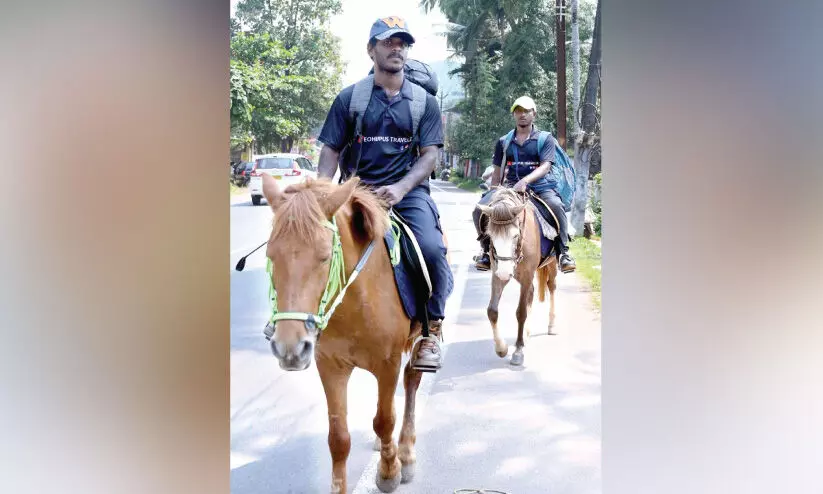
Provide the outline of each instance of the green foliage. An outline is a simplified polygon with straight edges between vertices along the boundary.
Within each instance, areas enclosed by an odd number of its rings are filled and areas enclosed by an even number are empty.
[[[339,39],[333,36],[326,26],[329,18],[340,11],[340,0],[242,0],[237,4],[236,17],[232,21],[231,62],[231,114],[232,143],[249,142],[254,138],[263,150],[273,150],[306,136],[322,123],[334,97],[340,89],[343,64],[339,55],[340,47]]]
[[[594,304],[599,309],[601,306],[601,268],[602,256],[600,246],[596,243],[581,237],[573,239],[569,246],[570,254],[575,258],[576,264],[576,274],[583,278],[590,287]]]
[[[474,192],[480,191],[479,185],[484,182],[480,179],[476,179],[459,177],[456,175],[452,175],[449,180],[451,182],[455,184],[458,188],[469,191]]]
[[[290,74],[289,68],[294,64],[294,50],[286,50],[279,41],[272,39],[267,33],[257,34],[240,33],[231,40],[230,81],[231,107],[230,114],[232,142],[250,142],[253,135],[263,147],[273,147],[285,136],[292,136],[308,129],[303,108],[290,104],[304,92],[310,90],[316,81],[310,76]]]
[[[463,82],[466,98],[457,107],[462,117],[450,130],[449,140],[452,151],[465,158],[488,160],[492,155],[496,139],[515,126],[508,107],[516,97],[528,93],[538,105],[537,127],[556,132],[556,52],[554,28],[554,2],[535,2],[531,0],[423,0],[422,5],[430,9],[437,5],[451,23],[446,34],[448,45],[465,60],[458,70]],[[586,60],[590,44],[585,41],[591,38],[596,3],[589,0],[581,0],[578,14],[581,41],[581,60]],[[573,116],[569,107],[567,128],[572,129]],[[566,101],[571,105],[572,98],[570,91]]]

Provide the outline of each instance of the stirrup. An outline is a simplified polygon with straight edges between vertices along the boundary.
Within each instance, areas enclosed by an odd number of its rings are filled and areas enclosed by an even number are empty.
[[[562,255],[558,257],[558,264],[561,271],[561,272],[566,273],[570,273],[575,271],[576,269],[576,262],[574,262],[569,256],[569,259],[573,261],[571,266],[567,266],[564,268],[562,263],[561,258],[565,256]]]
[[[411,347],[411,368],[418,371],[425,372],[435,372],[442,367],[442,348],[438,337],[430,334],[428,337],[421,335],[416,338]],[[419,345],[425,339],[432,340],[437,347],[440,360],[436,367],[432,365],[421,365],[418,363],[417,354],[419,350]]]

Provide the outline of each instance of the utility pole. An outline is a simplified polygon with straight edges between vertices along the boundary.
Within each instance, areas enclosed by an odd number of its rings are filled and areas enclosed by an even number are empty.
[[[449,92],[442,92],[438,94],[438,97],[440,105],[440,109],[441,115],[443,112],[443,105],[445,98],[449,97],[451,94],[450,90]]]
[[[566,149],[566,64],[565,35],[565,0],[556,0],[556,41],[557,75],[557,138],[558,142],[563,149]]]
[[[579,34],[578,11],[578,0],[571,0],[571,33],[572,63],[573,67],[572,88],[573,129],[573,141],[570,147],[574,148],[575,143],[580,134],[580,112],[579,108],[580,104],[580,55]]]

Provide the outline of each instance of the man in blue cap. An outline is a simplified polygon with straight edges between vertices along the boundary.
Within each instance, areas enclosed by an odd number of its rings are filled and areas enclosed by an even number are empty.
[[[367,46],[367,53],[374,63],[374,73],[356,84],[346,87],[337,95],[330,109],[318,140],[324,144],[320,154],[318,169],[320,176],[332,178],[340,163],[342,177],[356,175],[390,206],[400,214],[414,233],[428,268],[433,292],[427,307],[432,338],[422,340],[413,358],[413,366],[418,370],[435,371],[441,367],[442,324],[446,300],[453,287],[453,278],[446,255],[438,209],[431,197],[428,179],[434,169],[443,139],[440,111],[435,97],[416,84],[406,79],[404,69],[409,48],[415,41],[402,18],[394,16],[376,20],[372,26]]]

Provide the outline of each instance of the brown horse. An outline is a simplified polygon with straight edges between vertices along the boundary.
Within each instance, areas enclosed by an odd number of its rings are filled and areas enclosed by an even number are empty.
[[[272,282],[276,290],[278,314],[287,316],[276,321],[271,347],[282,368],[289,370],[305,370],[314,354],[327,401],[329,424],[328,442],[332,460],[331,493],[347,493],[346,463],[351,445],[347,424],[347,385],[354,367],[365,369],[376,377],[378,385],[378,407],[372,425],[380,443],[380,463],[376,478],[377,487],[384,492],[393,492],[401,482],[412,481],[415,465],[415,397],[422,373],[406,365],[404,372],[405,408],[398,449],[392,438],[395,423],[394,398],[403,352],[410,352],[412,342],[421,329],[419,323],[412,324],[406,315],[396,289],[393,271],[383,238],[388,226],[387,210],[369,190],[358,186],[359,178],[355,177],[338,186],[326,180],[312,180],[280,190],[272,177],[263,174],[263,193],[274,213],[273,229],[267,248],[267,255],[272,263]],[[343,297],[324,327],[323,315],[318,316],[318,300],[325,299],[331,264],[335,263],[335,242],[341,244],[345,279],[351,280],[355,266],[365,259],[355,281],[346,286]]]
[[[492,327],[496,354],[503,359],[508,354],[508,346],[498,333],[498,306],[503,290],[513,275],[520,285],[520,296],[516,315],[518,323],[518,334],[516,342],[516,349],[511,358],[511,365],[519,366],[523,364],[524,327],[532,306],[534,291],[534,277],[537,272],[539,300],[544,302],[546,287],[550,292],[549,335],[554,324],[555,314],[555,304],[554,295],[556,287],[557,259],[553,255],[544,266],[539,267],[541,256],[541,234],[535,220],[536,210],[529,204],[528,206],[524,195],[507,188],[499,188],[494,191],[491,201],[486,205],[476,206],[488,218],[484,233],[491,238],[491,251],[492,291],[487,314]],[[531,332],[527,327],[526,336]]]

